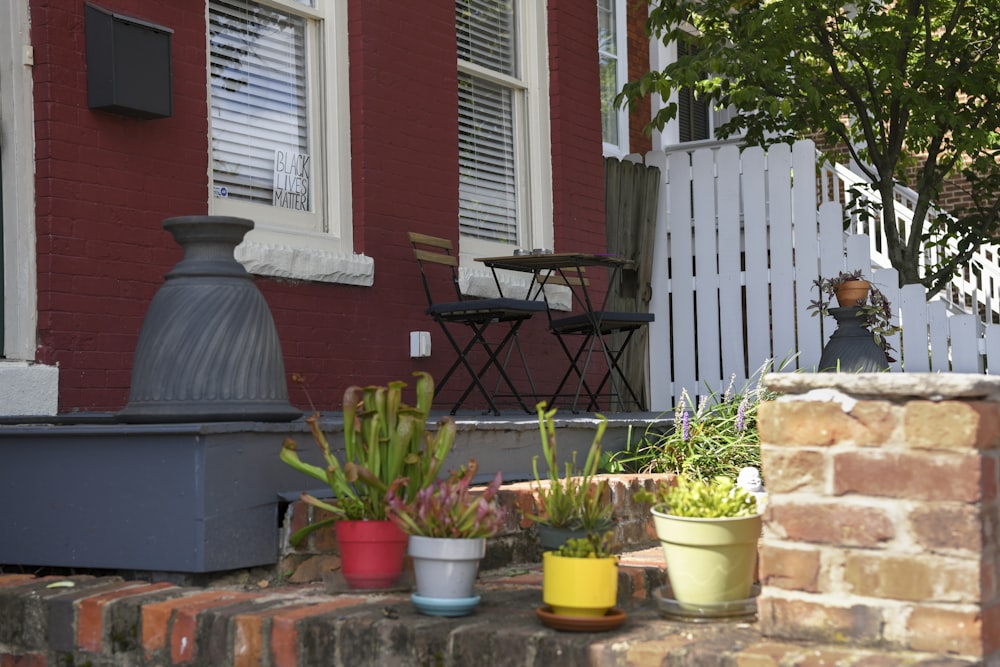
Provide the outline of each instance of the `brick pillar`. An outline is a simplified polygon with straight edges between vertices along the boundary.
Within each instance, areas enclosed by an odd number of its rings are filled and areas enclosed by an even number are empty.
[[[1000,659],[1000,602],[997,565],[1000,518],[997,457],[1000,450],[1000,377],[958,374],[893,373],[866,374],[826,373],[817,374],[769,374],[764,382],[782,397],[760,407],[758,425],[762,446],[762,471],[770,496],[760,548],[760,627],[764,636],[779,639],[957,654],[993,664]]]

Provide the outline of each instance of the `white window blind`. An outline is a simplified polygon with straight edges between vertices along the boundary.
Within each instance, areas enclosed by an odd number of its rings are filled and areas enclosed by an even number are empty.
[[[514,3],[494,0],[456,0],[456,28],[459,59],[472,66],[459,73],[459,225],[462,236],[511,244],[518,243],[518,166],[517,111],[523,86],[518,83],[517,39]]]
[[[211,0],[209,7],[210,41],[212,167],[214,196],[305,211],[312,210],[313,202],[310,193],[311,164],[307,92],[306,22],[304,18],[247,0]]]

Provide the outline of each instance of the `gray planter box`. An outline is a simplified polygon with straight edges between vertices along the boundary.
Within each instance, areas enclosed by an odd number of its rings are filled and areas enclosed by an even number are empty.
[[[307,455],[312,441],[302,421],[282,424],[230,423],[151,425],[99,424],[0,426],[0,507],[0,563],[85,568],[101,568],[199,573],[256,566],[276,562],[279,494],[294,494],[311,485],[309,479],[278,461],[278,456],[284,437],[293,436]]]
[[[296,439],[302,459],[320,465],[322,459],[305,422],[222,422],[150,424],[115,424],[113,415],[66,415],[55,418],[21,418],[34,423],[0,423],[0,540],[0,565],[13,565],[121,570],[145,572],[207,573],[275,564],[279,553],[279,510],[282,500],[295,499],[302,490],[328,494],[330,490],[279,461],[280,447],[287,436]],[[529,480],[532,458],[541,452],[536,419],[523,415],[516,418],[459,418],[456,441],[444,469],[455,468],[475,456],[483,480],[503,469],[505,481]],[[557,421],[561,459],[577,449],[584,458],[594,432],[594,419],[582,416]],[[623,447],[629,425],[642,428],[650,419],[626,415],[612,421],[604,440],[607,451]],[[342,422],[339,413],[331,413],[320,422],[333,448],[342,459]]]

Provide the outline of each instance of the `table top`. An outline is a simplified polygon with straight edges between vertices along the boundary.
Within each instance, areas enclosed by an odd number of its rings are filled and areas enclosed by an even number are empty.
[[[635,263],[619,255],[586,253],[565,252],[563,253],[544,253],[475,258],[490,268],[532,272],[544,270],[552,270],[570,267],[593,266],[605,266],[615,268],[630,268]]]

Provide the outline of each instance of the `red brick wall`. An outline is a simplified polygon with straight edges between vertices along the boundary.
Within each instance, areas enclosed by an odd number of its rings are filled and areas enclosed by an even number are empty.
[[[553,203],[557,249],[574,248],[597,252],[606,247],[604,224],[604,191],[600,107],[599,69],[596,4],[587,0],[549,0],[549,42],[552,131]],[[598,164],[600,169],[579,169],[580,164]]]
[[[993,399],[999,384],[975,375],[905,374],[824,374],[794,377],[789,374],[768,375],[767,385],[786,397],[761,406],[758,422],[762,446],[762,469],[770,496],[760,550],[760,628],[765,636],[789,640],[922,651],[937,651],[986,659],[1000,650],[1000,595],[997,582],[998,453],[1000,449],[1000,404]]]
[[[60,411],[118,410],[126,403],[136,341],[148,303],[181,252],[160,224],[166,216],[206,213],[208,187],[204,0],[151,3],[140,0],[107,0],[100,7],[172,28],[174,115],[166,120],[138,120],[87,109],[83,4],[31,0],[35,94],[40,362],[60,365]],[[410,229],[457,238],[457,102],[453,6],[442,3],[416,3],[405,0],[368,0],[349,4],[353,195],[355,250],[375,258],[375,284],[371,288],[257,279],[274,315],[289,372],[305,373],[318,408],[338,408],[343,390],[349,383],[383,383],[421,369],[442,375],[451,359],[441,332],[434,332],[434,355],[428,360],[410,360],[407,331],[432,329],[405,232]],[[603,248],[603,195],[594,4],[583,0],[557,0],[549,6],[549,61],[552,73],[553,191],[557,246],[592,250]],[[541,320],[528,324],[522,337],[542,384],[564,364]],[[300,390],[291,387],[294,404],[309,407]]]
[[[207,206],[207,120],[205,112],[205,7],[200,0],[166,3],[108,0],[102,7],[173,28],[174,117],[149,122],[87,109],[84,3],[31,2],[31,18],[34,59],[39,337],[39,361],[60,364],[61,410],[122,407],[136,339],[147,305],[165,273],[181,254],[161,225],[162,219],[172,215],[205,213]]]

